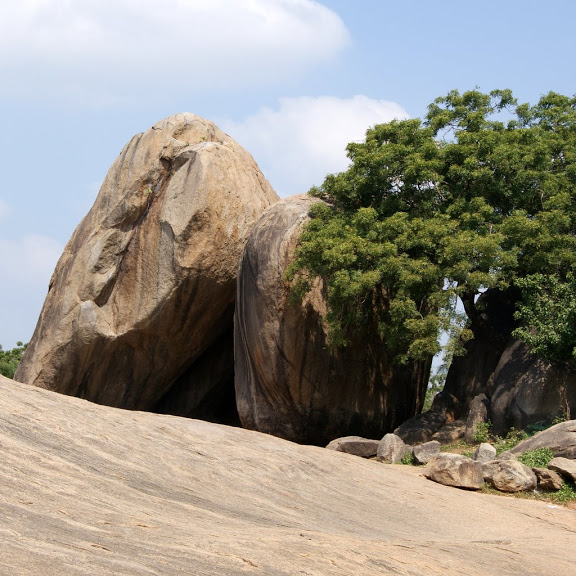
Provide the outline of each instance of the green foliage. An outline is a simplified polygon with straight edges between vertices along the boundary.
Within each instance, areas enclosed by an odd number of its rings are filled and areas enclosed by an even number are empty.
[[[476,427],[476,431],[473,436],[473,441],[479,443],[488,442],[491,436],[491,422],[490,421],[486,422],[479,422]]]
[[[310,221],[303,232],[294,263],[288,273],[297,297],[307,293],[314,278],[322,279],[329,310],[326,319],[333,345],[345,345],[349,334],[360,325],[373,327],[398,361],[428,357],[439,352],[438,334],[459,324],[462,336],[459,345],[473,335],[476,296],[484,290],[515,288],[520,295],[517,335],[543,355],[570,361],[576,344],[576,209],[576,99],[549,92],[535,106],[518,105],[508,89],[484,94],[475,90],[460,94],[456,90],[430,104],[426,118],[395,121],[368,129],[365,142],[348,144],[347,151],[352,164],[346,172],[327,176],[321,187],[312,189],[310,193],[327,201],[312,208]],[[455,312],[456,297],[461,297],[470,324],[462,325]]]
[[[17,347],[11,350],[4,351],[0,344],[0,374],[9,378],[13,378],[15,372],[21,360],[23,353],[27,346],[28,345],[21,342],[17,342]]]
[[[518,456],[518,460],[527,466],[533,468],[546,468],[548,464],[554,457],[554,452],[549,448],[538,448],[524,453]]]
[[[511,449],[529,436],[526,432],[522,430],[518,430],[511,428],[506,437],[502,438],[498,436],[493,438],[493,444],[497,451],[497,454],[507,451]]]
[[[559,491],[550,493],[548,496],[551,501],[563,504],[576,501],[576,487],[574,483],[566,480],[565,479],[562,487]]]
[[[403,465],[407,465],[416,466],[419,464],[416,460],[412,451],[408,451],[410,452],[405,453],[402,458],[400,462]]]

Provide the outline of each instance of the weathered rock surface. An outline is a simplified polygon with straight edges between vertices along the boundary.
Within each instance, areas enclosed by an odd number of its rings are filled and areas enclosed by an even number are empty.
[[[377,334],[377,330],[366,327],[357,331],[346,348],[336,349],[327,345],[326,328],[321,317],[325,311],[325,300],[321,284],[315,284],[312,294],[302,304],[291,301],[285,274],[292,260],[300,232],[307,221],[309,209],[316,200],[306,196],[294,196],[279,202],[265,212],[256,224],[246,245],[239,272],[235,324],[235,377],[238,412],[243,426],[299,442],[326,445],[332,438],[348,435],[378,438],[415,414],[423,401],[429,373],[430,362],[410,363],[402,366],[393,363]]]
[[[330,442],[325,448],[350,454],[365,458],[371,458],[376,456],[380,441],[356,436],[351,436],[347,437],[339,438]]]
[[[575,483],[576,483],[576,460],[574,460],[562,457],[557,457],[548,462],[548,468],[559,473],[559,474]]]
[[[518,492],[536,489],[537,479],[535,474],[531,469],[520,462],[515,460],[494,460],[483,464],[482,468],[484,480],[491,484],[498,490],[505,492]]]
[[[430,439],[439,441],[442,444],[449,444],[457,442],[463,439],[466,431],[466,421],[463,419],[458,419],[445,425],[432,435]]]
[[[461,575],[572,576],[576,558],[574,542],[574,512],[564,508],[549,509],[544,503],[501,498],[447,489],[412,473],[409,466],[389,466],[319,448],[296,445],[267,435],[173,416],[123,411],[25,386],[0,377],[0,543],[2,576],[127,576],[187,574],[214,576],[320,574],[324,576],[395,574],[402,576]]]
[[[471,318],[471,328],[475,336],[465,344],[466,355],[454,357],[447,376],[444,391],[458,399],[460,409],[455,418],[466,417],[469,409],[470,401],[481,393],[491,397],[490,379],[509,341],[511,332],[514,326],[514,309],[515,297],[512,291],[503,291],[492,289],[485,292],[478,299]]]
[[[537,489],[545,491],[557,491],[562,488],[564,483],[561,476],[556,472],[552,470],[540,468],[531,468],[537,478]]]
[[[447,392],[443,391],[436,395],[433,401],[431,409],[423,413],[417,415],[407,420],[394,430],[394,433],[400,437],[408,444],[412,445],[429,441],[441,429],[454,422],[456,417],[460,412],[460,404],[457,398]],[[453,434],[448,434],[452,438]],[[461,434],[458,430],[457,435]]]
[[[405,444],[404,441],[393,433],[388,433],[383,437],[379,443],[377,451],[377,460],[381,462],[390,463],[400,463],[403,457],[411,452],[411,447]]]
[[[509,450],[503,452],[498,455],[498,459],[501,460],[518,460],[518,457],[513,453]]]
[[[494,433],[504,435],[512,426],[518,430],[524,429],[529,425],[544,421],[552,422],[555,417],[566,411],[576,413],[576,373],[561,364],[547,361],[529,352],[525,344],[519,341],[514,341],[507,348],[502,355],[493,375],[493,392],[491,397],[490,416]]]
[[[178,379],[183,388],[196,386],[199,370],[216,381],[202,383],[201,399],[231,380],[230,371],[199,369],[195,363],[214,364],[214,358],[228,354],[231,369],[233,316],[238,261],[251,227],[264,209],[278,199],[249,154],[213,124],[192,114],[178,114],[162,121],[130,141],[110,169],[94,205],[74,233],[56,267],[36,330],[16,375],[17,380],[104,404],[131,409],[153,410]],[[180,390],[179,399],[190,403],[178,406],[178,412],[195,415],[194,394],[188,396]],[[229,352],[221,350],[222,340],[228,338]]]
[[[495,459],[497,454],[497,451],[495,447],[488,443],[481,443],[476,449],[473,455],[473,459],[479,463],[483,463],[491,461]]]
[[[440,451],[441,443],[438,441],[433,440],[420,445],[413,446],[413,452],[414,458],[418,464],[427,464],[431,460],[438,455]]]
[[[466,422],[466,427],[464,436],[464,440],[468,443],[473,443],[476,432],[479,424],[488,422],[489,418],[489,409],[490,403],[486,395],[482,393],[473,398],[470,404]]]
[[[427,477],[436,482],[444,485],[473,490],[480,490],[484,480],[481,465],[470,458],[459,454],[443,453],[438,456],[429,462],[425,473]]]
[[[522,441],[509,451],[515,454],[521,454],[525,452],[541,448],[549,448],[553,451],[555,456],[576,459],[576,420],[572,420],[560,423],[538,433]]]

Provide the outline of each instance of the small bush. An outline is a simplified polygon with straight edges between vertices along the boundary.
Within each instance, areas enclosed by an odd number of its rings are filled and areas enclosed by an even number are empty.
[[[491,436],[491,422],[490,421],[486,422],[481,422],[477,424],[476,431],[473,436],[473,441],[479,443],[488,442]]]
[[[563,504],[569,502],[576,501],[576,487],[574,483],[565,480],[562,488],[558,491],[549,495],[551,499],[555,502],[561,503]]]
[[[418,465],[413,453],[412,451],[405,453],[400,462],[400,463],[404,465],[409,465],[414,466]]]
[[[494,440],[494,445],[496,449],[498,454],[511,449],[529,436],[526,432],[512,428],[511,428],[505,438],[497,437]]]
[[[518,456],[519,461],[529,467],[534,468],[546,468],[548,464],[554,457],[554,452],[549,448],[538,448],[524,453]]]

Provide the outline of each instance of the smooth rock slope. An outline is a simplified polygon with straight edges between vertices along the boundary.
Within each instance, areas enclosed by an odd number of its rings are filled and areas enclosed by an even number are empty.
[[[563,508],[550,508],[546,504],[471,493],[437,485],[416,474],[414,469],[384,464],[325,449],[298,445],[259,433],[171,416],[118,410],[0,378],[0,574],[4,576],[162,575],[187,574],[197,576],[364,575],[387,574],[421,576],[443,575],[573,576],[576,563],[576,512]]]
[[[215,409],[214,395],[223,403],[234,404],[232,345],[233,315],[238,262],[248,234],[261,212],[278,198],[248,152],[210,122],[186,112],[169,117],[130,140],[109,171],[93,207],[75,231],[57,265],[37,327],[15,377],[19,381],[117,407],[144,410],[158,410],[201,417]],[[220,369],[210,369],[216,361]]]

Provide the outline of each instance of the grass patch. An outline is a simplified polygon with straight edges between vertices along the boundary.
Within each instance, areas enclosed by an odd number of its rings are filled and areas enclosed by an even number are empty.
[[[527,466],[533,468],[546,468],[548,464],[554,457],[554,452],[549,448],[543,447],[526,452],[518,456],[518,460]]]

